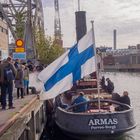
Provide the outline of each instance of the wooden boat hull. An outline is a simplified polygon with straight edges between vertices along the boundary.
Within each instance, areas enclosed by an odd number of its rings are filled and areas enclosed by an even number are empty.
[[[127,109],[129,110],[113,112],[89,113],[77,113],[69,112],[59,107],[58,107],[55,114],[55,121],[56,123],[60,128],[61,129],[69,134],[71,134],[71,136],[76,136],[74,135],[81,136],[92,136],[100,134],[101,135],[118,135],[130,130],[136,127],[136,122],[135,124],[133,113],[133,109],[131,108]]]

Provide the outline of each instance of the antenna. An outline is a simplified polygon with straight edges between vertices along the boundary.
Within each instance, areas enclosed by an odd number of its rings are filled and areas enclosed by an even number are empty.
[[[80,11],[80,0],[78,0],[78,11]]]

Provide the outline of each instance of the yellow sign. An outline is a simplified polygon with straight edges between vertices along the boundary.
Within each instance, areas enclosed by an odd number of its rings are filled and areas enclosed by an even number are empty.
[[[16,46],[19,47],[23,47],[24,42],[23,41],[22,39],[18,39],[17,41],[16,39]]]
[[[25,52],[25,49],[22,47],[17,47],[16,49],[15,47],[15,52]]]

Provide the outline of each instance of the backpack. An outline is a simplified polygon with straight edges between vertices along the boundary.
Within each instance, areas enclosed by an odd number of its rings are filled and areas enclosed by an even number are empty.
[[[14,79],[14,75],[12,70],[10,66],[10,64],[4,68],[4,80],[9,81],[15,80]]]
[[[31,88],[31,93],[33,94],[37,94],[37,91],[35,87],[29,87],[30,90]]]

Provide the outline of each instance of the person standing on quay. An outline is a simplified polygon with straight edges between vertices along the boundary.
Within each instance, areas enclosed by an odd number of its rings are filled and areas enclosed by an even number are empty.
[[[20,93],[21,93],[21,98],[24,98],[24,80],[23,79],[24,75],[24,71],[22,70],[24,70],[24,66],[22,65],[21,64],[17,70],[17,74],[15,80],[15,88],[17,88],[17,98],[19,98],[20,97]]]
[[[29,69],[26,64],[25,62],[24,67],[24,78],[23,76],[24,83],[24,87],[25,95],[28,95],[29,93]]]
[[[6,107],[6,95],[8,94],[9,109],[11,109],[16,108],[13,105],[13,80],[15,79],[16,73],[16,69],[12,63],[12,58],[10,57],[8,57],[7,60],[2,63],[0,68],[1,78],[1,82],[2,86],[1,84],[2,90],[1,96],[2,104],[2,109],[4,109],[5,111]]]

